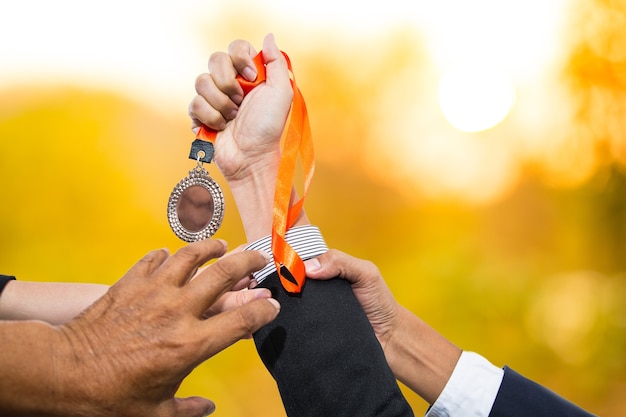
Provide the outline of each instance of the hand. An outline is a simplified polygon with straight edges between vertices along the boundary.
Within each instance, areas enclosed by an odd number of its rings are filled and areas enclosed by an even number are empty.
[[[292,102],[293,94],[286,60],[278,48],[271,34],[264,38],[263,53],[266,70],[266,80],[251,91],[243,99],[243,91],[236,78],[239,73],[251,82],[257,77],[253,61],[256,52],[249,42],[239,40],[232,42],[227,53],[222,52],[214,53],[209,60],[210,73],[200,75],[195,82],[198,94],[189,105],[189,114],[192,119],[192,128],[197,129],[202,124],[219,131],[216,139],[214,159],[228,183],[240,214],[247,240],[251,242],[271,233],[273,216],[275,187],[280,159],[280,142]],[[310,223],[303,210],[295,225],[302,225]],[[291,197],[292,201],[298,200],[294,186]]]
[[[305,262],[307,277],[313,279],[328,279],[337,277],[345,279],[351,282],[354,294],[362,306],[384,351],[386,359],[396,378],[431,404],[437,399],[450,378],[461,354],[461,350],[408,310],[397,303],[376,266],[371,262],[358,259],[336,250],[330,250],[325,254]]]
[[[369,261],[358,259],[337,250],[332,249],[318,257],[305,261],[306,273],[308,278],[321,280],[339,277],[345,279],[351,283],[355,296],[363,308],[383,349],[384,350],[398,325],[402,308],[396,301],[375,264]]]
[[[56,364],[55,371],[61,381],[56,392],[76,391],[56,403],[58,407],[66,406],[72,416],[183,416],[187,417],[208,415],[215,407],[211,401],[197,397],[183,399],[174,397],[177,388],[185,377],[199,364],[274,319],[278,313],[279,305],[265,292],[250,293],[264,299],[241,299],[237,302],[225,302],[218,310],[211,310],[211,306],[234,285],[252,272],[264,266],[269,261],[261,252],[246,251],[225,257],[216,262],[191,279],[198,267],[209,260],[224,255],[226,247],[222,241],[206,240],[188,245],[171,256],[164,250],[154,251],[145,256],[99,300],[76,319],[59,328],[60,337],[67,347],[55,350]],[[213,311],[210,318],[203,318],[206,311]],[[222,312],[218,311],[229,307],[233,309]]]
[[[249,177],[252,173],[266,170],[268,164],[274,164],[277,169],[280,153],[280,140],[293,97],[293,93],[286,61],[277,46],[272,35],[266,35],[263,45],[263,55],[266,67],[266,81],[257,86],[244,98],[242,89],[235,77],[240,74],[251,82],[256,79],[257,71],[252,60],[257,53],[248,41],[236,40],[230,44],[228,52],[217,52],[212,54],[209,60],[209,73],[201,74],[196,81],[196,90],[198,94],[189,105],[189,114],[192,119],[192,127],[196,133],[202,123],[219,132],[215,145],[215,160],[223,175],[229,183]],[[275,169],[270,172],[275,176]]]

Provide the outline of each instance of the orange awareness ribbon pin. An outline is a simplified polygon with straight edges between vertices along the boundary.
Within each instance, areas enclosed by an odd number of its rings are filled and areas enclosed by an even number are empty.
[[[303,96],[296,84],[289,57],[283,51],[290,73],[290,79],[294,95],[292,104],[286,124],[281,137],[281,156],[274,196],[271,242],[274,261],[281,283],[286,291],[293,293],[301,292],[305,279],[305,268],[302,259],[286,241],[285,234],[294,224],[302,212],[304,201],[313,177],[314,169],[314,158],[313,145],[307,111]],[[244,92],[244,96],[255,87],[266,80],[265,68],[262,51],[253,58],[258,74],[256,80],[251,82],[238,75],[237,79]],[[303,195],[294,204],[290,205],[291,192],[295,174],[298,156],[301,160],[304,178],[304,186]],[[198,139],[214,142],[217,132],[202,125],[197,135]]]

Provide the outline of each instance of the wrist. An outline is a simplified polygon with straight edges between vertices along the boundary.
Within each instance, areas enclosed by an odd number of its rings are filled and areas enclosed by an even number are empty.
[[[76,329],[75,322],[57,327],[57,342],[54,354],[53,372],[57,377],[56,391],[58,395],[56,404],[59,415],[69,414],[77,416],[86,416],[92,414],[95,410],[89,410],[90,400],[103,397],[103,393],[90,389],[94,384],[98,376],[90,371],[93,362],[98,362],[89,352],[93,350],[88,347],[85,338],[80,336]],[[95,366],[105,365],[101,363]]]
[[[385,351],[389,364],[396,377],[430,404],[434,403],[450,378],[462,351],[438,333],[426,323],[404,308],[400,307],[399,319],[393,335],[389,339]]]
[[[215,144],[215,153],[213,156],[215,163],[228,183],[236,183],[256,175],[276,174],[280,160],[281,151],[280,146],[278,141],[265,142],[256,140],[248,135],[239,134],[237,138],[233,137],[231,133],[224,132],[217,136]]]
[[[62,338],[57,328],[41,321],[3,321],[0,326],[3,343],[3,351],[0,357],[0,367],[5,375],[10,375],[10,378],[0,378],[0,401],[3,410],[9,415],[34,415],[61,416],[70,415],[71,408],[65,408],[67,388],[72,386],[66,385],[66,374],[78,371],[66,363],[59,363],[62,357],[67,357],[68,345],[67,341]]]
[[[236,190],[241,190],[241,192],[253,192],[256,194],[264,195],[263,189],[267,188],[271,188],[273,193],[274,183],[275,185],[280,162],[279,157],[266,158],[254,162],[246,161],[246,167],[241,167],[236,170],[230,170],[230,172],[224,172],[227,170],[222,170],[221,165],[217,164],[230,188]],[[265,187],[258,191],[255,191],[260,184],[268,184],[272,187]]]
[[[267,172],[270,170],[259,170],[241,178],[242,179],[227,181],[236,204],[244,229],[248,241],[255,240],[270,233],[272,224],[274,197],[276,182],[276,172]]]
[[[274,205],[274,197],[280,156],[278,152],[272,157],[265,157],[261,160],[247,165],[245,171],[241,170],[238,175],[232,175],[225,177],[234,199],[243,225],[247,240],[251,242],[271,234],[272,228]],[[293,226],[299,226],[309,224],[309,220],[303,210]],[[294,204],[298,198],[296,188],[292,186],[290,205]]]
[[[78,318],[66,324],[57,327],[59,343],[55,352],[53,372],[58,376],[58,391],[59,396],[57,409],[60,415],[70,415],[78,417],[91,416],[100,412],[107,410],[103,415],[118,415],[114,412],[120,407],[130,412],[132,404],[124,404],[121,393],[129,391],[130,387],[120,383],[119,375],[124,366],[119,366],[124,360],[124,351],[115,348],[118,343],[110,334],[106,336],[95,330],[97,327],[106,328],[108,326],[95,326],[93,319]],[[132,349],[127,344],[124,349]]]

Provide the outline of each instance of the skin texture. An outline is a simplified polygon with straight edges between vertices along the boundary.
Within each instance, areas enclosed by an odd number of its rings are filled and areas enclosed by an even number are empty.
[[[396,378],[431,404],[436,401],[450,377],[461,354],[461,350],[408,310],[397,303],[378,269],[372,262],[356,258],[336,250],[331,250],[325,254],[305,262],[308,278],[320,280],[340,277],[350,282],[355,295],[365,312],[385,353],[386,358]]]
[[[106,293],[110,286],[99,284],[41,282],[31,282],[18,280],[8,282],[4,289],[0,298],[0,320],[42,320],[54,325],[64,323],[74,318],[99,298]]]
[[[171,256],[165,249],[150,252],[88,309],[66,324],[55,326],[39,321],[0,321],[0,337],[3,341],[3,348],[0,352],[0,410],[2,415],[81,416],[201,416],[211,414],[216,407],[210,400],[198,397],[175,399],[175,393],[182,380],[199,364],[274,319],[279,312],[279,304],[265,291],[251,292],[252,298],[238,297],[220,305],[227,311],[212,309],[215,303],[236,284],[247,280],[250,273],[263,267],[268,261],[268,255],[254,250],[224,256],[227,244],[218,240],[207,240],[187,245]],[[198,268],[208,261],[221,258],[198,273]]]

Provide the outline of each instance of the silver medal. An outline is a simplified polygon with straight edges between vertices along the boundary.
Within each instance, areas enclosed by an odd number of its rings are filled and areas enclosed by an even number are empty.
[[[203,167],[199,159],[197,166],[189,172],[188,176],[182,179],[174,188],[170,195],[168,203],[168,220],[171,228],[180,239],[187,242],[193,242],[209,238],[215,234],[221,225],[224,215],[225,200],[221,188]]]

